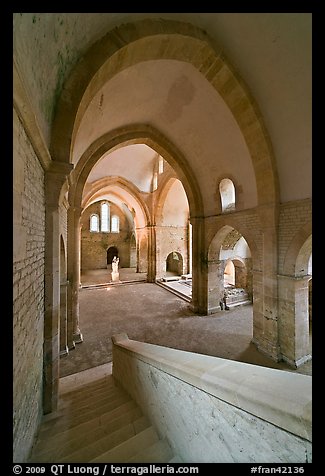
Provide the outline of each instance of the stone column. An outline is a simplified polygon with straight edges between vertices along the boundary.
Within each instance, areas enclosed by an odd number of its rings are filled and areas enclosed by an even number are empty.
[[[278,314],[277,283],[277,257],[276,210],[274,206],[264,206],[259,209],[259,216],[263,233],[262,235],[261,258],[261,270],[253,270],[253,287],[254,291],[253,302],[253,341],[261,352],[276,361],[280,361],[280,349],[278,335]]]
[[[296,368],[308,361],[311,357],[309,346],[309,324],[308,301],[308,284],[310,276],[297,277],[293,276],[278,275],[279,303],[279,329],[280,349],[282,357],[291,366]]]
[[[147,227],[148,233],[148,268],[147,281],[153,284],[156,280],[156,229],[155,225],[150,225]]]
[[[59,336],[60,296],[60,240],[59,217],[59,200],[62,187],[73,166],[70,164],[53,161],[45,174],[45,197],[46,201],[45,224],[45,299],[44,322],[44,336],[43,357],[44,361],[43,370],[43,410],[45,414],[55,411],[57,407],[58,399],[59,369],[59,351],[60,347]]]
[[[67,297],[67,311],[68,333],[68,344],[69,350],[75,349],[75,344],[80,343],[84,340],[80,330],[79,323],[79,300],[80,278],[80,225],[81,207],[74,207],[70,206],[68,209],[68,222],[67,245],[67,274],[69,283]]]
[[[188,252],[188,269],[187,273],[190,274],[192,274],[192,226],[190,222],[188,224],[188,238],[187,242]]]
[[[60,283],[60,356],[68,355],[69,351],[67,342],[67,290],[68,282],[66,281]]]
[[[193,246],[192,253],[192,306],[194,312],[204,315],[208,314],[208,265],[207,254],[205,250],[205,229],[204,218],[191,218],[192,228],[192,236],[193,240],[192,245]]]
[[[214,313],[220,309],[219,303],[222,299],[224,290],[224,272],[225,262],[222,260],[212,260],[208,262],[208,314]]]
[[[140,273],[147,273],[148,271],[148,232],[146,228],[141,228],[143,229],[138,229],[136,230],[137,236],[137,272]]]

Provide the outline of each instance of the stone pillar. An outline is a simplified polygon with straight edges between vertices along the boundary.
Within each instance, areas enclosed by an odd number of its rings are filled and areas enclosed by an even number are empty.
[[[136,230],[137,236],[137,272],[140,273],[147,273],[148,271],[148,232],[146,228],[142,228],[144,229],[138,229]]]
[[[187,272],[188,274],[192,274],[192,226],[190,222],[188,224],[188,238],[187,242],[188,250],[188,268]]]
[[[192,243],[193,247],[192,252],[192,306],[194,312],[204,315],[208,314],[208,265],[207,254],[205,250],[205,229],[204,218],[191,218],[192,228],[192,236],[193,240]]]
[[[247,272],[245,267],[243,266],[236,266],[235,264],[235,286],[239,288],[243,288],[246,289],[247,285]]]
[[[311,276],[305,276],[301,277],[278,275],[279,303],[279,328],[280,350],[282,359],[291,365],[292,367],[296,368],[308,361],[311,357],[309,346],[309,330],[308,295],[308,282]]]
[[[253,302],[253,341],[261,352],[276,361],[280,361],[280,350],[278,334],[278,316],[277,281],[277,236],[276,232],[277,228],[277,216],[276,209],[273,205],[260,207],[258,212],[262,230],[263,230],[261,248],[261,270],[253,270],[253,287],[254,291]]]
[[[147,227],[148,233],[148,268],[147,281],[153,284],[156,280],[156,229],[155,225],[150,225]]]
[[[59,217],[59,200],[62,187],[73,166],[69,164],[58,162],[52,162],[45,174],[45,197],[46,201],[45,224],[45,299],[44,322],[44,336],[43,357],[44,361],[43,370],[43,410],[45,414],[55,411],[57,407],[58,399],[59,369],[59,351],[60,347],[59,336],[60,296],[60,240]]]
[[[246,284],[245,289],[248,294],[250,300],[252,301],[253,293],[253,281],[252,264],[252,260],[251,258],[247,258],[245,259],[244,259],[246,270]]]
[[[67,274],[69,283],[67,297],[67,312],[68,334],[68,344],[69,350],[75,349],[75,344],[80,343],[84,340],[80,330],[79,323],[79,300],[80,278],[80,218],[82,209],[79,207],[74,207],[70,206],[68,209],[68,222],[67,245]]]
[[[60,356],[68,355],[69,351],[67,342],[67,288],[68,282],[66,281],[60,284]]]
[[[224,290],[224,275],[225,261],[216,260],[212,260],[208,262],[208,314],[214,313],[221,309],[219,304],[222,299]]]

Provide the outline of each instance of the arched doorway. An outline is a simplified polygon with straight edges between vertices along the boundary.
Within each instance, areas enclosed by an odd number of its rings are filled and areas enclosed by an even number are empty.
[[[110,266],[115,255],[117,258],[119,257],[118,250],[115,246],[111,246],[113,247],[109,247],[107,251],[107,266]]]
[[[308,361],[312,359],[311,348],[311,301],[312,249],[312,244],[311,223],[307,223],[304,227],[302,227],[293,239],[287,250],[283,267],[283,274],[278,276],[279,302],[279,320],[280,324],[279,328],[280,344],[282,359],[287,362],[292,366],[296,368]]]
[[[248,266],[252,259],[245,259],[236,257],[232,259],[227,259],[224,271],[224,288],[227,293],[228,298],[227,303],[229,305],[239,305],[251,302],[252,290],[249,284],[250,280],[249,277],[252,273],[248,273]],[[246,266],[245,261],[247,264]]]
[[[181,254],[177,252],[173,251],[167,256],[166,263],[166,272],[168,275],[172,275],[179,276],[183,274],[183,258]]]

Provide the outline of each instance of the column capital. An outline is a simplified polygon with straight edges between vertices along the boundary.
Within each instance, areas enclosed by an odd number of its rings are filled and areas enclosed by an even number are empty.
[[[301,282],[308,281],[312,278],[312,275],[294,276],[296,275],[287,275],[277,274],[277,277],[281,279],[298,282],[301,281]]]
[[[74,167],[74,165],[70,163],[64,162],[60,162],[53,160],[52,161],[50,165],[46,171],[46,175],[52,175],[54,174],[66,178]]]
[[[46,204],[49,206],[58,206],[59,202],[60,194],[63,186],[68,176],[73,168],[73,164],[52,161],[49,167],[46,171],[45,176],[45,188]]]

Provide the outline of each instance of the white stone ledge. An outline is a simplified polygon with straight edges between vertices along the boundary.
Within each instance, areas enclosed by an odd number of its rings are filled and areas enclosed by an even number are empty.
[[[129,340],[127,334],[119,334],[112,337],[113,344],[129,353],[134,357],[158,369],[200,389],[219,399],[305,439],[312,442],[312,377],[305,375],[229,360],[160,346],[136,341]]]

